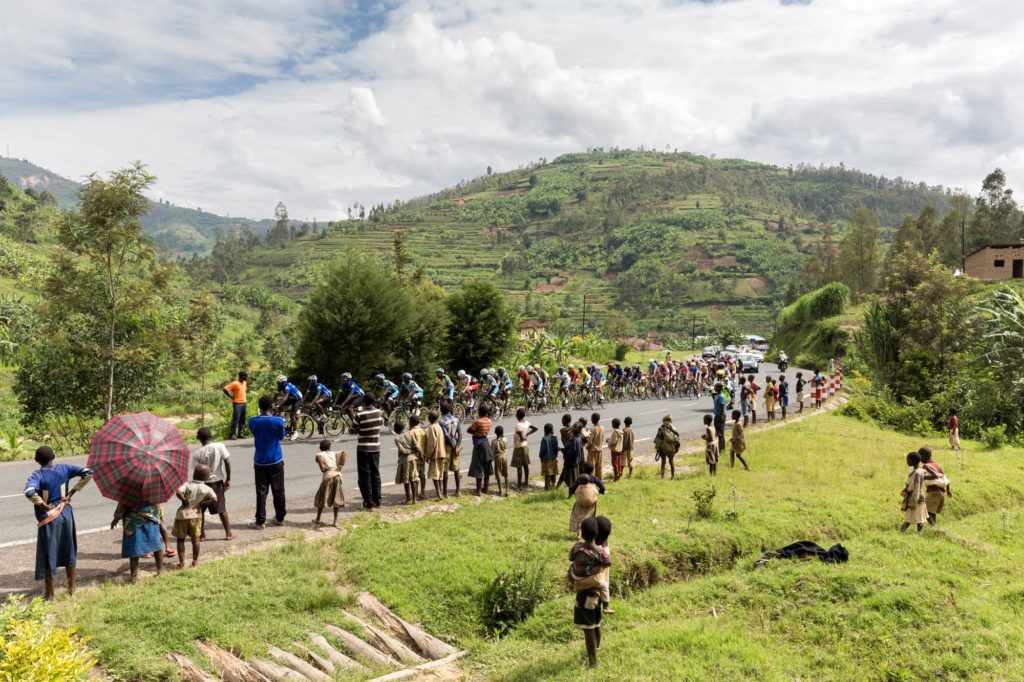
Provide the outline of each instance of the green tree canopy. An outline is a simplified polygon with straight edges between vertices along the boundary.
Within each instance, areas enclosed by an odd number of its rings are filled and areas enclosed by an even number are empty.
[[[454,370],[460,369],[475,372],[496,362],[509,347],[515,336],[515,316],[491,281],[476,279],[465,282],[459,292],[450,295],[447,301],[448,313],[448,354]]]

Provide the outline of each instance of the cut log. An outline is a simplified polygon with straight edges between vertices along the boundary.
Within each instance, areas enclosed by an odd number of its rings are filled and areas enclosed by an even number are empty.
[[[380,629],[373,626],[347,611],[343,611],[343,615],[363,627],[367,635],[385,652],[397,658],[410,665],[416,665],[426,662],[426,659],[398,640]]]
[[[313,632],[307,633],[310,641],[327,655],[328,659],[338,667],[356,672],[369,672],[369,669],[356,661],[335,649],[323,636]]]
[[[205,642],[201,640],[196,640],[195,644],[200,651],[211,660],[214,665],[220,672],[223,679],[227,682],[268,682],[266,677],[251,667],[245,662],[215,644]]]
[[[448,644],[400,618],[384,605],[372,594],[364,592],[357,597],[357,603],[361,608],[377,617],[380,622],[396,632],[404,632],[406,640],[414,644],[421,654],[430,659],[441,659],[456,653],[456,649]]]
[[[313,665],[323,672],[329,675],[333,675],[336,670],[336,666],[332,662],[321,657],[299,642],[293,642],[293,646],[310,659]]]
[[[340,640],[347,651],[358,658],[362,658],[375,665],[395,668],[401,665],[391,657],[386,655],[369,644],[346,630],[327,624],[325,629]]]
[[[392,682],[396,680],[417,676],[421,673],[430,671],[453,663],[458,659],[465,655],[466,651],[456,651],[456,652],[444,658],[431,661],[409,669],[396,671],[386,675],[372,679],[368,682]]]
[[[179,677],[185,682],[217,682],[217,679],[198,667],[188,658],[179,654],[173,653],[168,653],[165,658],[178,667]]]
[[[299,682],[310,682],[307,678],[290,668],[285,667],[267,660],[259,659],[252,659],[249,663],[252,668],[256,670],[265,677],[272,682],[276,682],[280,680],[285,680]]]
[[[268,649],[269,654],[273,657],[281,661],[291,668],[298,672],[303,676],[314,682],[328,682],[330,678],[325,674],[297,656],[273,646]]]

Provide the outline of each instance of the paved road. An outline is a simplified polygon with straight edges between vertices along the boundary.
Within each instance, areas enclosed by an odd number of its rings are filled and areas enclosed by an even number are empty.
[[[216,553],[238,545],[266,539],[289,529],[308,528],[315,513],[311,503],[322,477],[314,459],[318,447],[316,442],[286,443],[284,447],[288,515],[284,528],[253,531],[245,526],[253,518],[255,507],[251,441],[228,441],[233,464],[232,487],[227,494],[228,511],[238,539],[229,543],[216,539],[222,536],[219,520],[208,526],[208,540],[203,546],[203,553]],[[24,483],[37,465],[31,461],[0,463],[0,594],[34,590],[33,573],[36,529],[30,505],[23,496]],[[120,527],[112,531],[109,527],[115,504],[100,495],[96,486],[92,483],[74,497],[74,510],[79,537],[79,573],[81,582],[127,571],[127,562],[120,559]],[[612,418],[632,416],[638,451],[649,450],[663,414],[670,413],[684,440],[696,439],[702,430],[702,416],[712,410],[710,398],[696,400],[649,400],[610,404],[600,410],[606,430]],[[394,480],[397,456],[392,439],[385,434],[382,438],[381,473],[385,506],[397,504],[405,500],[401,488],[389,484]],[[348,507],[342,511],[346,516],[361,513],[355,466],[355,437],[347,435],[339,438],[335,449],[347,449],[350,455],[343,473]],[[560,427],[561,413],[550,413],[529,418],[542,431],[546,422]],[[758,376],[778,375],[776,366],[764,363]],[[500,420],[510,441],[514,418]],[[84,466],[87,457],[79,456],[59,460]],[[534,453],[542,434],[534,435]],[[471,486],[476,482],[463,476],[464,484]],[[172,502],[167,509],[172,515],[176,505]],[[532,474],[539,475],[539,466],[535,463]],[[605,456],[606,469],[610,469],[610,458]],[[268,514],[273,512],[268,498]],[[468,466],[468,456],[462,460]]]

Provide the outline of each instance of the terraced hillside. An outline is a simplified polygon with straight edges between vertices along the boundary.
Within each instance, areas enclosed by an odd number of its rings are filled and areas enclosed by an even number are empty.
[[[327,262],[347,248],[368,256],[390,257],[396,232],[402,231],[413,265],[423,267],[434,282],[451,289],[470,276],[493,279],[524,315],[579,328],[586,294],[587,318],[597,326],[607,310],[618,309],[634,321],[635,331],[700,332],[735,323],[745,330],[770,330],[787,284],[816,246],[827,223],[841,236],[854,209],[863,204],[878,215],[886,231],[892,230],[907,213],[917,213],[930,202],[943,212],[948,205],[949,190],[874,176],[842,168],[784,168],[738,160],[717,160],[692,154],[633,151],[590,151],[468,181],[428,197],[371,208],[365,220],[333,222],[326,231],[262,247],[253,254],[244,282],[269,285],[297,298],[318,279]]]

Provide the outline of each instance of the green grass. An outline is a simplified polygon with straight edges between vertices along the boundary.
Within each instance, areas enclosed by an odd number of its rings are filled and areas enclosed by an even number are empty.
[[[1022,450],[985,451],[971,442],[961,463],[932,442],[955,490],[936,530],[899,534],[898,494],[907,471],[901,454],[924,443],[843,417],[824,416],[749,437],[751,473],[723,468],[716,480],[715,518],[694,519],[692,493],[710,482],[703,467],[670,483],[642,468],[635,479],[611,485],[598,510],[613,519],[613,602],[618,614],[607,618],[598,679],[636,679],[641,670],[664,679],[1020,679],[1024,674],[1024,591],[1020,586],[1024,551],[1017,540],[1022,529],[1024,484],[1016,474]],[[337,581],[370,590],[404,617],[471,651],[464,664],[478,678],[511,680],[576,679],[582,674],[583,639],[571,626],[571,597],[565,593],[543,605],[510,636],[498,641],[488,639],[481,624],[479,594],[498,571],[541,563],[559,586],[572,540],[568,531],[569,502],[563,494],[537,493],[505,501],[476,505],[399,524],[369,521],[336,540],[212,562],[196,571],[130,587],[110,585],[81,599],[81,608],[66,610],[66,620],[92,637],[105,670],[135,679],[158,667],[161,654],[172,648],[189,652],[193,637],[206,637],[244,653],[259,652],[264,642],[287,643],[340,608],[325,566],[336,569]],[[753,568],[762,546],[777,547],[799,540],[845,544],[851,562],[836,567],[815,561],[777,561]],[[203,603],[217,603],[220,619],[179,619],[176,612],[196,613]],[[147,646],[123,647],[125,640],[142,637]]]

